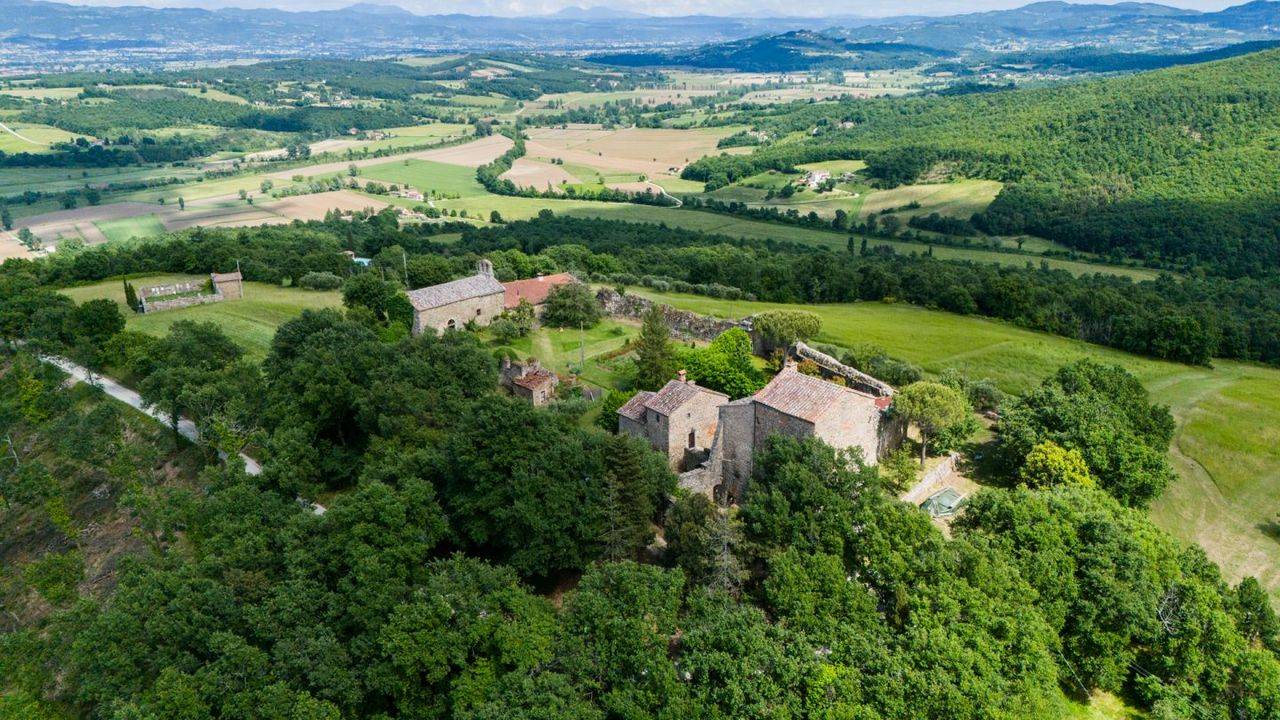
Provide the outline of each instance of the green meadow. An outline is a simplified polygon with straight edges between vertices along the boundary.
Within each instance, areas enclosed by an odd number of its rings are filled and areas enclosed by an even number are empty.
[[[990,378],[1008,392],[1025,391],[1064,364],[1086,357],[1121,365],[1140,378],[1155,400],[1169,406],[1178,424],[1170,454],[1180,477],[1150,509],[1156,523],[1179,538],[1199,544],[1232,580],[1254,574],[1280,601],[1280,369],[1219,360],[1212,368],[1188,366],[1140,357],[1079,341],[1030,331],[997,321],[928,310],[902,304],[856,303],[803,306],[823,318],[823,329],[817,341],[846,347],[869,342],[934,374],[952,367],[973,378]],[[629,291],[681,308],[724,317],[742,317],[768,309],[798,306],[714,299],[690,295],[662,294],[638,288]]]
[[[409,159],[390,162],[362,168],[360,172],[360,178],[411,186],[425,193],[435,190],[440,193],[459,196],[465,198],[487,195],[487,191],[475,180],[475,169],[462,166],[424,160]]]
[[[94,224],[110,241],[125,240],[136,238],[145,238],[165,233],[166,229],[155,215],[146,215],[135,217],[98,221]]]
[[[144,315],[131,314],[125,304],[122,280],[113,280],[87,285],[68,288],[61,291],[77,302],[98,298],[107,298],[118,302],[127,317],[127,329],[162,337],[174,323],[183,320],[215,323],[252,358],[260,360],[266,356],[277,327],[299,315],[303,310],[341,306],[341,295],[336,291],[313,291],[253,282],[244,282],[244,296],[241,300],[227,301]],[[132,279],[133,286],[156,285],[189,280],[199,280],[203,276],[162,275]]]

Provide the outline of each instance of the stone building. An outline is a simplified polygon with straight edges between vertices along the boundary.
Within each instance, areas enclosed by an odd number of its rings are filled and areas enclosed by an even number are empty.
[[[243,298],[242,275],[239,270],[228,273],[211,273],[210,277],[214,290],[216,294],[221,294],[225,300],[235,300]]]
[[[840,450],[858,449],[866,463],[875,464],[889,452],[900,445],[905,434],[905,422],[891,411],[892,395],[867,392],[801,373],[790,363],[754,396],[723,405],[720,409],[719,434],[707,467],[709,475],[703,483],[718,485],[716,492],[727,503],[740,500],[747,487],[753,470],[753,455],[773,434],[802,438],[815,437]]]
[[[699,386],[689,381],[682,369],[678,378],[670,381],[658,392],[640,391],[619,409],[619,431],[646,440],[656,450],[665,453],[673,470],[681,471],[702,464],[706,459],[717,432],[720,417],[719,408],[728,402],[728,396]]]
[[[478,273],[472,276],[407,292],[414,311],[413,334],[418,335],[428,330],[442,332],[451,329],[463,329],[470,321],[484,327],[504,311],[504,288],[494,277],[492,262],[483,259],[478,262]]]
[[[542,275],[532,278],[502,283],[504,290],[504,308],[511,309],[517,307],[521,301],[527,302],[534,307],[539,316],[549,294],[555,287],[579,282],[571,273],[560,273],[552,275]]]
[[[535,406],[545,405],[553,399],[559,380],[555,373],[541,366],[537,359],[531,358],[525,362],[511,362],[509,358],[504,358],[501,367],[500,384],[515,396],[525,399]]]

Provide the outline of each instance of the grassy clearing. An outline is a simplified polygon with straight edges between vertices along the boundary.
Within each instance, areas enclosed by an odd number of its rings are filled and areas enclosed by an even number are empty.
[[[604,388],[620,387],[617,371],[619,359],[607,359],[601,356],[620,350],[638,331],[638,324],[605,318],[595,327],[582,332],[574,329],[538,328],[527,337],[518,339],[507,347],[490,340],[495,350],[505,347],[515,351],[521,357],[537,357],[543,365],[561,374],[568,374],[579,371],[580,356],[586,359],[579,376],[585,381]]]
[[[214,322],[253,359],[264,359],[277,328],[284,323],[300,315],[303,310],[341,306],[341,295],[336,291],[318,292],[246,281],[243,299],[143,315],[127,315],[127,329],[162,337],[173,324],[181,320]],[[113,299],[128,313],[124,300],[123,284],[119,279],[65,289],[61,291],[77,302],[98,298]],[[203,279],[202,276],[170,275],[154,275],[130,280],[137,287]]]
[[[0,89],[0,93],[30,99],[71,99],[77,97],[82,91],[82,87],[55,87],[51,88],[37,87],[11,87]]]
[[[110,220],[104,220],[94,223],[101,232],[111,241],[124,240],[149,237],[165,233],[167,231],[155,214],[135,217]]]
[[[825,171],[830,173],[835,176],[845,173],[851,173],[860,171],[866,167],[866,162],[859,160],[833,160],[797,165],[796,167],[802,170],[809,171]]]
[[[54,143],[71,141],[78,137],[74,134],[51,126],[18,122],[6,122],[0,130],[0,151],[7,153],[40,153],[49,151]]]
[[[942,215],[965,218],[983,210],[992,202],[1002,186],[999,182],[983,180],[961,180],[955,182],[932,184],[905,185],[893,189],[871,192],[865,199],[862,206],[862,216],[904,206],[914,202],[920,203],[920,208],[906,212],[903,216],[924,215],[936,212]]]
[[[475,169],[461,166],[422,160],[403,160],[361,168],[361,177],[385,182],[409,185],[427,194],[432,190],[446,194],[455,194],[465,198],[486,195],[487,191],[475,180]]]
[[[819,341],[845,346],[870,341],[934,374],[953,367],[973,378],[988,377],[1010,392],[1027,390],[1062,365],[1086,357],[1122,365],[1144,382],[1155,400],[1168,405],[1179,423],[1171,453],[1179,478],[1153,506],[1150,515],[1162,527],[1183,540],[1199,543],[1232,581],[1254,574],[1280,601],[1280,544],[1277,519],[1280,505],[1280,370],[1221,360],[1212,368],[1194,367],[1148,359],[1070,339],[1028,331],[1002,322],[921,309],[901,304],[858,303],[804,306],[824,318]],[[686,309],[724,317],[740,317],[767,309],[796,306],[711,299],[693,295],[661,294],[638,288],[632,292]]]

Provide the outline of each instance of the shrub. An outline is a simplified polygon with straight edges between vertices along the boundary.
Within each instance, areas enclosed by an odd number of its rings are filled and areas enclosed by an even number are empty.
[[[300,287],[312,290],[335,290],[342,286],[343,280],[336,274],[329,272],[308,272],[300,278],[297,284]]]

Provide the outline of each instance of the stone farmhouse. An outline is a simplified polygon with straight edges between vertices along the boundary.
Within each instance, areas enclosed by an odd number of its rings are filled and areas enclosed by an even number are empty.
[[[500,374],[500,384],[516,397],[523,398],[535,406],[545,405],[553,399],[559,380],[555,373],[548,369],[542,367],[537,359],[531,358],[525,363],[513,362],[508,358],[503,358]]]
[[[765,387],[752,396],[720,407],[720,433],[706,469],[708,477],[700,479],[704,485],[710,482],[716,495],[729,503],[742,499],[752,475],[754,454],[772,434],[800,438],[817,438],[840,450],[858,450],[866,463],[874,464],[902,443],[906,423],[891,413],[892,395],[882,395],[853,388],[800,372],[790,361]]]
[[[728,396],[699,386],[689,381],[682,369],[678,378],[670,381],[658,392],[640,391],[619,409],[619,431],[647,441],[655,449],[667,455],[670,467],[676,471],[682,471],[706,461],[707,451],[716,436],[720,419],[720,407],[729,402]]]
[[[504,305],[508,310],[517,307],[523,299],[535,308],[535,312],[540,316],[542,308],[551,290],[558,286],[576,283],[577,279],[571,273],[560,273],[552,275],[540,275],[534,278],[503,283],[505,293]]]
[[[647,439],[652,447],[667,454],[672,469],[680,473],[681,486],[728,504],[742,499],[752,476],[754,454],[772,434],[801,438],[815,437],[840,450],[858,450],[866,463],[874,464],[902,443],[906,430],[906,421],[892,412],[893,388],[806,346],[792,348],[791,356],[809,359],[819,355],[826,363],[818,365],[826,376],[842,378],[837,382],[799,372],[793,358],[766,386],[752,396],[730,402],[728,397],[687,382],[683,373],[657,393],[640,392],[619,410],[619,431]]]
[[[460,329],[471,322],[485,327],[505,310],[517,307],[522,300],[529,302],[540,316],[542,307],[552,289],[558,286],[579,282],[572,274],[564,273],[502,283],[496,281],[491,261],[483,259],[478,262],[477,273],[472,276],[407,292],[415,315],[413,332],[416,336],[429,329],[440,333],[449,329]]]

